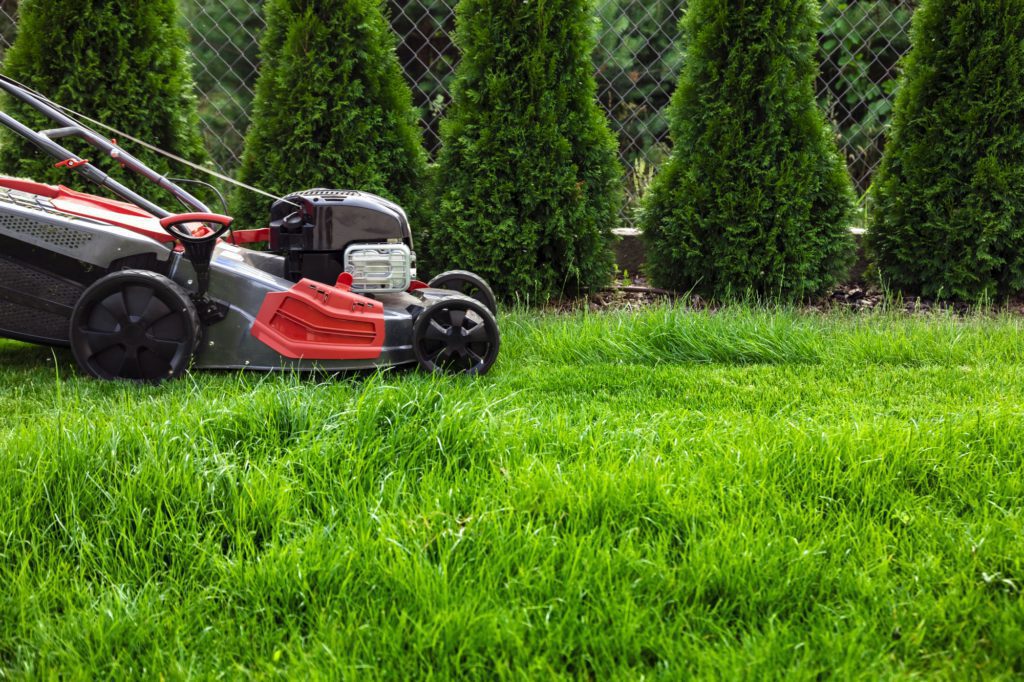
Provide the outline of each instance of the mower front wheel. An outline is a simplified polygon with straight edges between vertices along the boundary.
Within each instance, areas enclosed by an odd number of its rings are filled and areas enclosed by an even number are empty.
[[[110,380],[119,379],[153,383],[180,376],[188,368],[201,337],[201,326],[195,305],[186,291],[169,278],[154,272],[141,270],[122,270],[102,277],[84,291],[74,308],[70,322],[69,336],[73,354],[80,368],[93,377]]]
[[[497,359],[500,343],[500,333],[494,316],[487,307],[478,301],[463,295],[453,295],[429,305],[417,316],[413,331],[414,352],[421,368],[430,372],[447,372],[477,375],[485,374]]]

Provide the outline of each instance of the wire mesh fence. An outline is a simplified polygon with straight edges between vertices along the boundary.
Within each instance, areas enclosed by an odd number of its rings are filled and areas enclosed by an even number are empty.
[[[641,194],[669,149],[666,110],[682,60],[678,47],[679,23],[685,4],[676,0],[597,0],[598,38],[594,56],[599,98],[620,141],[620,152],[627,171],[627,191],[632,200]],[[817,87],[822,103],[836,128],[854,180],[860,189],[865,190],[880,159],[898,71],[898,62],[909,48],[908,33],[915,0],[828,0],[823,7],[823,28],[820,38],[822,68]],[[234,171],[240,160],[259,64],[259,40],[264,29],[263,0],[182,0],[183,12],[191,40],[204,133],[215,164],[224,172]],[[450,101],[450,87],[459,52],[453,41],[455,0],[386,0],[397,39],[397,54],[409,81],[420,112],[426,148],[434,155],[440,146],[439,124]],[[17,0],[0,0],[0,55],[16,33]]]

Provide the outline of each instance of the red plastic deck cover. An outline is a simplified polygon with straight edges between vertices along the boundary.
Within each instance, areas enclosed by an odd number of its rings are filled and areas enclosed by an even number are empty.
[[[385,335],[385,324],[382,303],[343,289],[303,279],[287,291],[267,294],[251,330],[253,336],[285,357],[296,359],[319,360],[367,360],[379,357],[382,351]]]
[[[44,196],[50,198],[56,197],[59,193],[58,188],[53,186],[22,179],[0,176],[0,186],[19,191]]]
[[[0,186],[49,198],[56,209],[71,215],[88,218],[120,227],[163,243],[175,242],[175,238],[165,231],[156,217],[130,203],[76,191],[62,185],[56,186],[25,180],[0,176]]]

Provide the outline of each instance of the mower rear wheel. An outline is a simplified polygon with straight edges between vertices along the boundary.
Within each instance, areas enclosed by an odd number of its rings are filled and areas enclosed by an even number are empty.
[[[157,273],[141,270],[123,270],[105,276],[86,289],[76,304],[71,317],[69,335],[73,354],[82,371],[94,377],[110,380],[119,379],[153,383],[180,376],[188,367],[199,342],[202,328],[194,303],[186,291],[170,279]]]
[[[481,375],[487,372],[496,360],[500,344],[500,334],[494,315],[480,302],[466,296],[454,295],[432,303],[417,316],[413,331],[414,352],[421,368],[431,372],[446,372]]]
[[[428,287],[433,288],[445,289],[456,292],[469,297],[483,304],[493,315],[497,315],[497,303],[495,295],[486,280],[474,273],[462,270],[445,271],[431,279],[428,283]]]

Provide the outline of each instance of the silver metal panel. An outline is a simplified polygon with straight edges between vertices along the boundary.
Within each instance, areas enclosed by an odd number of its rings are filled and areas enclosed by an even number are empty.
[[[151,239],[122,228],[84,218],[73,217],[56,211],[35,208],[3,202],[0,206],[0,234],[101,268],[108,268],[113,261],[130,256],[153,254],[159,261],[166,261],[172,252],[170,248]]]

